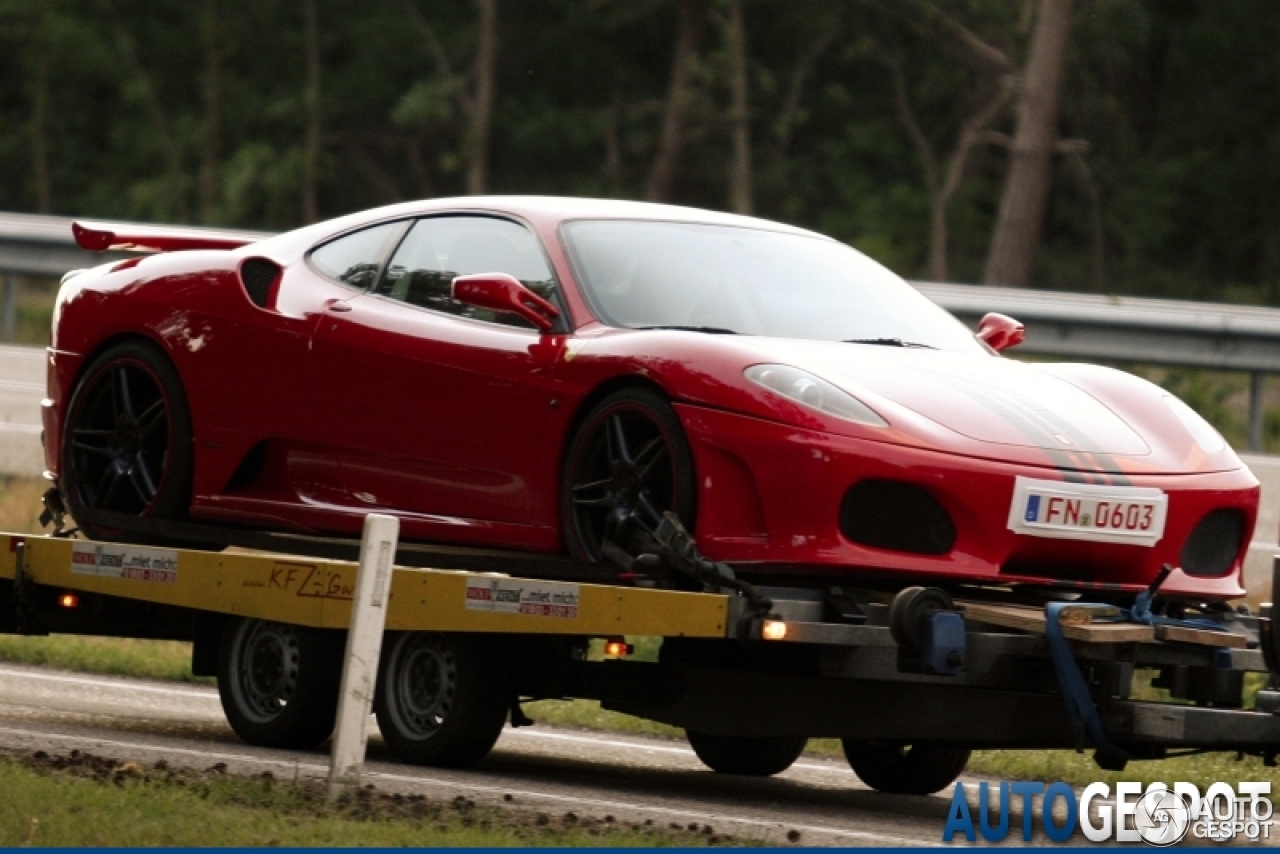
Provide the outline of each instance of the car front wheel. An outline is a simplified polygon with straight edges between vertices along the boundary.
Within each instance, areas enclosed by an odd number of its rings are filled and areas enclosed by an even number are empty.
[[[696,509],[696,484],[691,451],[675,411],[657,392],[642,388],[628,388],[608,395],[586,415],[568,447],[561,488],[561,519],[566,543],[574,558],[596,562],[604,559],[603,546],[606,539],[633,556],[648,550],[647,529],[652,529],[665,511],[673,511],[692,532]]]

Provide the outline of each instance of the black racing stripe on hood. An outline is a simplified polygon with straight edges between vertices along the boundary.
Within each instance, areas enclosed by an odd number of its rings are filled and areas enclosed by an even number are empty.
[[[1053,434],[1058,433],[1082,446],[1092,443],[1090,438],[1077,427],[1055,415],[1034,410],[1024,404],[1016,396],[999,394],[988,386],[959,377],[934,374],[953,388],[1004,420],[1042,451],[1067,482],[1101,485],[1129,486],[1131,482],[1112,455],[1102,452],[1063,448]]]

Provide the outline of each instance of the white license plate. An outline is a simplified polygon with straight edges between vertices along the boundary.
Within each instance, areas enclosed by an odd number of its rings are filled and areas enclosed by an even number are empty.
[[[1164,491],[1155,488],[1087,485],[1017,477],[1007,527],[1019,534],[1044,537],[1153,546],[1163,537],[1168,499]]]

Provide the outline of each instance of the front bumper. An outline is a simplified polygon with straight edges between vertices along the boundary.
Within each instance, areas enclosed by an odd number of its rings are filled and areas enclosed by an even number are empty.
[[[944,582],[1051,585],[1098,591],[1136,591],[1146,587],[1164,563],[1178,567],[1183,544],[1195,525],[1212,509],[1237,508],[1246,516],[1245,535],[1229,572],[1218,578],[1194,577],[1176,569],[1161,589],[1169,595],[1224,599],[1244,596],[1239,570],[1256,518],[1260,489],[1248,469],[1193,474],[1089,476],[1098,483],[1118,479],[1127,485],[1161,488],[1170,499],[1164,535],[1153,547],[1045,538],[1013,533],[1007,527],[1016,476],[1062,481],[1065,474],[1053,468],[965,457],[939,449],[922,449],[839,436],[691,405],[676,406],[692,445],[699,482],[698,544],[707,556],[761,574],[850,575],[866,580],[917,577],[932,583]],[[843,537],[838,528],[839,505],[850,485],[869,478],[903,481],[926,488],[945,508],[957,530],[954,546],[943,555],[929,555],[865,547]]]

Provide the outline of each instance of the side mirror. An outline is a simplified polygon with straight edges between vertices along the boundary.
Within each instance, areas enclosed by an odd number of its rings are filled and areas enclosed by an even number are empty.
[[[980,320],[977,337],[998,352],[1015,346],[1023,342],[1025,338],[1025,328],[1023,324],[1013,318],[997,313],[988,313]]]
[[[452,281],[451,292],[453,299],[471,306],[497,311],[515,313],[530,321],[542,332],[550,331],[560,313],[556,307],[524,286],[519,280],[507,274],[499,273],[484,273],[457,277]]]

